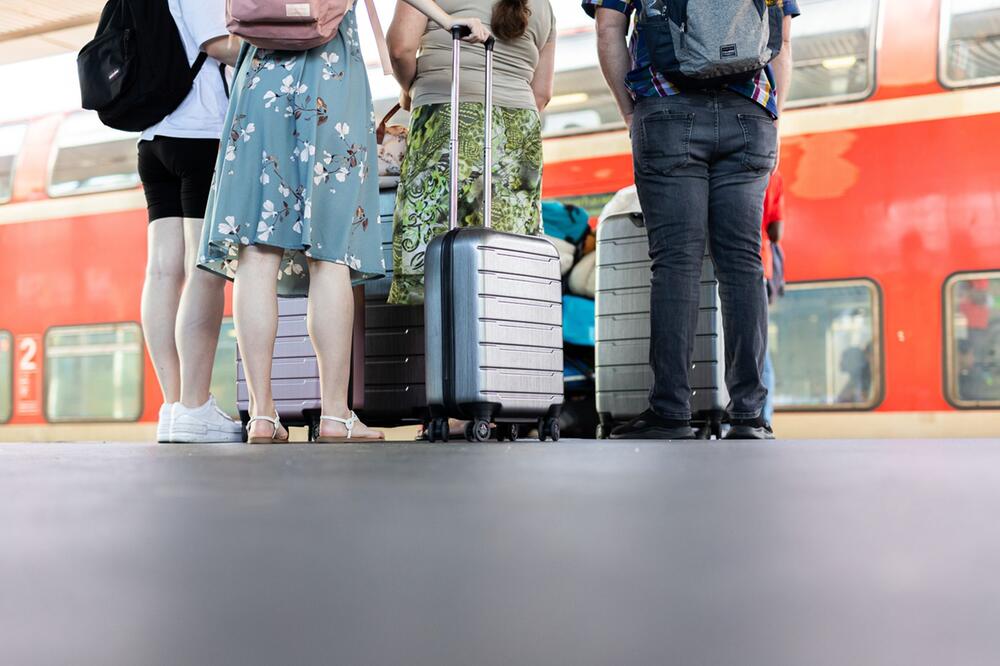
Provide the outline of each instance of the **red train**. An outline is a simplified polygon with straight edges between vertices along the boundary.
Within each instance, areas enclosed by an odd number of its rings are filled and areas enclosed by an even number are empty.
[[[997,436],[1000,430],[1000,167],[994,153],[1000,137],[1000,0],[799,0],[804,14],[794,24],[795,73],[790,110],[783,117],[781,163],[788,201],[786,242],[788,294],[772,311],[771,338],[778,382],[776,430],[787,437]],[[135,171],[134,137],[106,131],[90,115],[68,112],[0,126],[0,284],[0,424],[0,439],[150,438],[159,402],[154,375],[144,352],[138,323],[145,241],[144,206]],[[629,144],[597,68],[592,30],[588,27],[561,34],[556,95],[545,117],[545,195],[579,203],[596,214],[612,192],[632,183]],[[217,360],[215,390],[223,401],[232,400],[234,340],[228,320]]]

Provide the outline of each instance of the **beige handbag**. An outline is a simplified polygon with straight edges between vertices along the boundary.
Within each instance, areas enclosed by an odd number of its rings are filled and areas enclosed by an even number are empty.
[[[381,122],[376,131],[378,146],[378,174],[380,178],[393,177],[397,178],[400,176],[402,163],[406,153],[408,130],[406,126],[397,124],[389,125],[388,123],[401,108],[398,103],[388,112]]]

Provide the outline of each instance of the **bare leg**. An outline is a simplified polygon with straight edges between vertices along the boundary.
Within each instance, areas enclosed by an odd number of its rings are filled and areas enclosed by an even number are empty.
[[[197,268],[203,222],[199,219],[184,219],[185,265],[187,277],[179,306],[176,327],[177,349],[180,361],[181,388],[180,399],[187,408],[196,408],[208,402],[214,360],[224,311],[225,279],[219,276]]]
[[[180,366],[175,339],[175,326],[180,298],[184,282],[184,237],[181,217],[155,219],[149,224],[147,238],[147,262],[141,302],[141,318],[146,343],[161,390],[164,402],[168,404],[176,402],[180,399]]]
[[[241,249],[234,288],[234,315],[236,331],[251,399],[251,416],[274,417],[275,411],[271,387],[271,366],[278,321],[276,276],[279,269],[282,253],[281,249],[262,246],[248,246]],[[272,433],[271,423],[257,421],[251,427],[249,435],[266,437]]]
[[[308,310],[308,327],[319,364],[323,410],[323,415],[347,419],[350,415],[347,398],[350,373],[354,302],[349,270],[346,266],[329,262],[311,260],[309,265],[310,273],[310,288]],[[336,422],[322,421],[320,427],[320,435],[326,437],[343,437],[347,435],[346,426]],[[358,438],[380,438],[382,434],[358,422],[351,436]]]

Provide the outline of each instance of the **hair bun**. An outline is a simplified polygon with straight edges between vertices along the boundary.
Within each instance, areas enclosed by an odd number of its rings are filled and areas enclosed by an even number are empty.
[[[494,34],[498,39],[509,41],[521,38],[527,30],[531,12],[529,5],[529,0],[498,0],[494,6],[491,21],[491,27]]]

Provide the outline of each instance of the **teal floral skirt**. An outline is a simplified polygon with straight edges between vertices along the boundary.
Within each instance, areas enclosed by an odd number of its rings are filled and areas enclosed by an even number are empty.
[[[428,243],[448,230],[450,193],[450,104],[418,106],[413,112],[406,156],[403,162],[394,218],[393,241],[393,280],[388,302],[399,304],[421,304],[424,297],[424,256]],[[501,231],[532,235],[539,233],[542,168],[541,124],[537,111],[496,106],[494,110],[492,226]],[[464,226],[482,226],[484,199],[483,177],[484,125],[484,104],[462,103],[460,107],[460,148],[459,225]]]
[[[309,259],[333,262],[349,266],[354,282],[384,276],[378,220],[377,152],[371,96],[353,11],[346,16],[334,40],[308,52],[277,52],[245,47],[234,83],[227,121],[229,132],[222,143],[206,217],[199,263],[202,267],[230,278],[235,277],[241,246],[266,245],[285,250],[277,278],[279,294],[297,297],[308,293]]]

